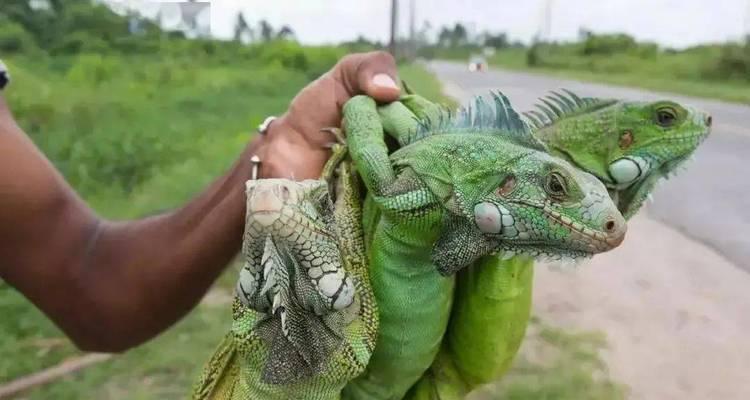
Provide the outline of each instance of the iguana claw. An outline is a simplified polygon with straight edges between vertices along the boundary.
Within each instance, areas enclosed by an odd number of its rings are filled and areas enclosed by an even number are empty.
[[[408,95],[410,95],[414,94],[413,90],[411,89],[405,80],[401,80],[401,83],[403,87],[404,92]]]
[[[340,144],[345,144],[346,142],[344,135],[341,129],[337,127],[325,127],[319,131],[324,132],[332,134],[335,138],[337,143]]]
[[[346,158],[347,150],[346,140],[342,131],[336,127],[321,128],[321,132],[326,132],[331,134],[335,137],[336,141],[328,144],[325,147],[329,148],[333,151],[331,156],[325,165],[321,173],[321,178],[330,183],[335,182],[335,173],[342,161]],[[331,193],[335,193],[332,190]]]

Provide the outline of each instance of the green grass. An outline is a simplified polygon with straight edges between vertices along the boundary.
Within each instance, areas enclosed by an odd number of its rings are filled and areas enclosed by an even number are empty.
[[[526,49],[509,49],[499,51],[488,60],[491,67],[498,67],[572,79],[648,89],[705,98],[713,98],[728,101],[750,104],[750,80],[722,80],[709,78],[707,69],[700,68],[718,55],[706,50],[673,54],[662,53],[650,58],[643,58],[631,55],[593,56],[588,57],[565,55],[550,56],[543,66],[528,67],[526,60]]]
[[[600,354],[606,347],[606,339],[601,333],[593,332],[569,333],[551,327],[533,319],[524,346],[527,350],[514,362],[514,366],[502,380],[479,389],[469,396],[469,400],[537,400],[541,399],[556,400],[620,400],[626,397],[627,389],[610,378],[607,367]]]
[[[405,64],[398,67],[399,71],[400,79],[408,84],[409,88],[415,92],[427,98],[445,105],[451,108],[459,106],[456,100],[444,94],[441,83],[435,75],[431,73],[421,66],[413,64]]]

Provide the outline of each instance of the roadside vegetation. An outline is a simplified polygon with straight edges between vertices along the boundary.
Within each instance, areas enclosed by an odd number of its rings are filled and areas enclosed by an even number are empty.
[[[652,43],[639,43],[627,35],[599,35],[588,33],[582,40],[572,43],[540,43],[522,52],[501,50],[490,58],[491,65],[522,69],[576,79],[601,82],[684,94],[699,97],[713,98],[750,104],[750,37],[743,42],[696,46],[682,50],[663,49]]]
[[[261,20],[250,43],[240,40],[223,42],[188,38],[181,32],[164,32],[147,20],[113,14],[108,8],[83,0],[49,1],[49,9],[31,9],[24,0],[4,0],[0,13],[0,55],[12,72],[13,83],[4,94],[19,123],[89,204],[106,218],[123,219],[153,214],[180,205],[231,165],[264,117],[283,113],[292,97],[307,83],[324,72],[346,53],[374,49],[378,45],[360,41],[337,46],[311,47],[298,45],[289,26],[276,29]],[[54,382],[32,389],[17,398],[27,399],[184,399],[205,363],[229,327],[231,293],[238,265],[231,265],[196,310],[159,337],[142,346]],[[82,355],[41,312],[11,287],[0,280],[0,385]],[[456,104],[443,96],[437,79],[418,65],[402,64],[400,76],[418,93],[451,105]],[[567,367],[539,368],[520,363],[520,374],[560,386],[579,385],[580,380],[567,381],[558,371]],[[535,382],[513,379],[505,391],[514,393]],[[238,39],[249,32],[249,25],[238,23]],[[571,345],[554,342],[549,345],[566,349]],[[582,379],[591,371],[582,368]],[[579,364],[578,358],[563,361]],[[587,398],[611,399],[605,395]],[[133,20],[139,28],[131,31]]]
[[[577,40],[569,42],[539,42],[529,46],[519,42],[511,42],[506,34],[486,32],[471,36],[460,23],[452,27],[442,27],[436,42],[422,41],[418,53],[421,57],[449,59],[465,62],[472,56],[487,53],[488,65],[588,81],[594,81],[731,101],[750,104],[750,37],[736,42],[706,44],[679,50],[661,47],[654,43],[639,42],[627,34],[598,34],[582,29]]]

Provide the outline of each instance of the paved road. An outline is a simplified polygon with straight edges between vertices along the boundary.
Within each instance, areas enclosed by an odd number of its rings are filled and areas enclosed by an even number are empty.
[[[715,122],[712,134],[696,153],[695,161],[688,164],[688,169],[658,188],[654,194],[655,202],[648,207],[649,215],[711,247],[736,265],[750,272],[750,153],[750,107],[741,105],[669,94],[661,94],[642,90],[567,80],[524,73],[494,70],[483,73],[469,73],[463,64],[443,62],[433,62],[429,66],[445,84],[445,91],[465,103],[471,96],[487,94],[489,90],[501,89],[521,111],[531,109],[537,98],[550,90],[566,88],[582,95],[647,100],[670,98],[705,110],[711,113]]]

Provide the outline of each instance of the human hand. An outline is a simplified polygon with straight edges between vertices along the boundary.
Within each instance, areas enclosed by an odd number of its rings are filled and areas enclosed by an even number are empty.
[[[324,128],[341,126],[341,110],[345,102],[355,95],[364,94],[369,95],[379,102],[389,102],[397,100],[400,94],[395,59],[388,53],[380,51],[349,55],[343,58],[329,71],[307,86],[293,99],[287,112],[271,123],[257,153],[261,161],[259,175],[263,178],[291,178],[297,180],[318,178],[324,164],[329,156],[329,150],[326,146],[336,140],[331,134],[320,130]]]

